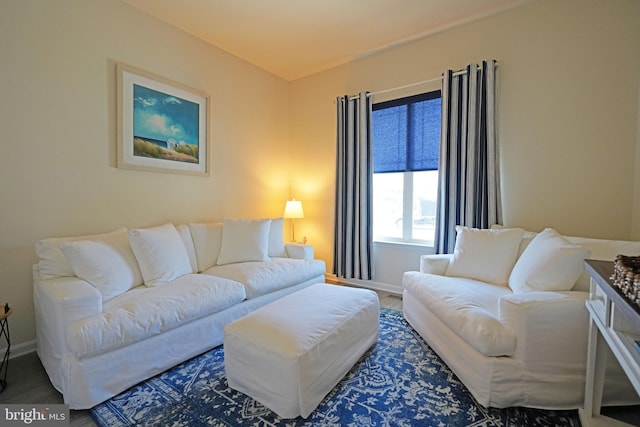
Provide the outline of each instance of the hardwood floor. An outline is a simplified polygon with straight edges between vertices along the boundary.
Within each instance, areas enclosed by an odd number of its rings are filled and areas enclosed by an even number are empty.
[[[44,369],[36,353],[31,353],[10,360],[7,376],[7,388],[0,395],[0,404],[18,403],[23,404],[38,404],[42,403],[51,404],[63,403],[62,395],[52,386]],[[70,415],[70,423],[72,427],[95,426],[88,410],[71,410]],[[400,296],[378,291],[381,306],[398,310],[402,310],[402,301]]]

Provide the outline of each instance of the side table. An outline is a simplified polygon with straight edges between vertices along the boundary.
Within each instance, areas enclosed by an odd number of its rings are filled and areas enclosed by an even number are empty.
[[[585,270],[591,275],[590,286],[590,297],[585,303],[590,315],[589,339],[587,365],[584,408],[579,410],[580,420],[583,427],[628,425],[600,415],[607,356],[606,347],[609,347],[637,392],[640,394],[640,354],[637,341],[640,340],[640,310],[629,302],[615,286],[610,278],[613,272],[613,262],[590,260],[585,260]]]
[[[0,341],[3,337],[6,341],[7,346],[1,363],[0,364],[0,393],[5,389],[7,385],[6,380],[9,360],[11,343],[10,342],[10,333],[9,329],[8,318],[13,312],[13,308],[8,308],[8,312],[0,308]]]

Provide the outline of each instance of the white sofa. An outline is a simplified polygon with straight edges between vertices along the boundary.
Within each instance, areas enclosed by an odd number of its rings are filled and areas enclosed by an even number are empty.
[[[63,394],[65,402],[73,409],[89,408],[177,364],[223,343],[223,326],[264,305],[315,283],[324,282],[325,263],[314,259],[312,246],[283,242],[282,219],[252,220],[225,219],[223,223],[172,225],[130,230],[122,229],[100,235],[42,240],[35,245],[39,261],[33,268],[37,342],[37,352],[53,385]]]
[[[403,309],[405,318],[452,370],[481,405],[501,408],[515,406],[554,409],[580,408],[583,404],[584,396],[589,317],[585,304],[588,294],[589,278],[583,268],[583,258],[613,260],[617,254],[640,255],[640,242],[618,241],[561,236],[549,228],[538,234],[518,229],[475,230],[459,226],[454,254],[421,256],[420,272],[406,272],[403,277]],[[611,356],[606,378],[604,404],[609,405],[636,403],[637,397],[620,368]]]

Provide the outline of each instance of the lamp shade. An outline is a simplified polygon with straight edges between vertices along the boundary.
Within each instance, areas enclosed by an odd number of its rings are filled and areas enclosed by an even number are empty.
[[[304,218],[304,214],[302,205],[301,201],[293,199],[286,202],[283,218],[293,219]]]

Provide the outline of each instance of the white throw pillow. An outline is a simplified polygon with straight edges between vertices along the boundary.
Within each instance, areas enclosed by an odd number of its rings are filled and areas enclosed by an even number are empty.
[[[129,238],[133,251],[140,266],[145,285],[153,286],[171,281],[186,274],[190,274],[192,271],[187,250],[181,238],[173,224],[170,223],[160,226],[143,229],[134,229],[129,231]]]
[[[564,291],[572,289],[576,281],[583,270],[584,259],[589,257],[590,251],[582,246],[574,245],[551,228],[547,228],[538,234],[526,248],[516,263],[509,278],[509,285],[514,292],[543,291]]]
[[[219,256],[217,262],[218,265],[241,262],[256,261],[268,261],[269,239],[269,235],[271,220],[267,219],[254,220],[230,219],[224,218],[223,223],[222,242]]]
[[[114,247],[125,259],[135,274],[136,286],[143,284],[143,279],[136,260],[130,246],[126,228],[123,227],[109,233],[73,237],[55,238],[43,239],[36,244],[36,253],[39,258],[39,275],[42,280],[51,279],[58,277],[73,276],[74,272],[66,257],[60,248],[61,245],[66,242],[86,240],[103,241]]]
[[[268,257],[286,257],[287,255],[285,248],[284,241],[283,232],[283,228],[284,218],[276,218],[271,220],[269,236],[269,242]]]
[[[84,241],[71,241],[60,244],[60,248],[66,257],[76,276],[90,283],[101,293],[105,302],[119,295],[136,286],[134,273],[125,259],[114,247],[103,241],[82,240]]]
[[[460,226],[456,226],[457,236],[453,255],[445,273],[446,276],[463,277],[499,285],[506,285],[518,254],[518,250],[524,231],[518,228],[502,229],[477,229]]]

